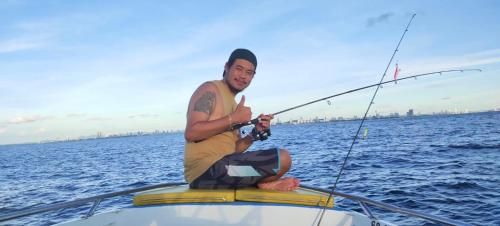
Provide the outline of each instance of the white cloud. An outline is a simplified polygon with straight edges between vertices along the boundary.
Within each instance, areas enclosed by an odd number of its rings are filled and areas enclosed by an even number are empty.
[[[160,116],[157,114],[137,114],[135,115],[131,115],[128,117],[132,119],[137,118],[156,118]]]
[[[87,116],[87,114],[81,113],[69,113],[71,114],[67,114],[66,117],[73,118],[79,118]]]
[[[400,63],[405,71],[404,70],[405,74],[410,74],[433,71],[442,70],[456,69],[475,68],[486,65],[500,63],[500,49],[492,49],[488,50],[466,54],[462,56],[441,56],[423,59],[418,59],[414,61]]]
[[[0,53],[4,53],[20,51],[36,49],[42,48],[48,45],[48,38],[44,37],[22,37],[20,38],[16,38],[0,42]]]
[[[44,48],[50,45],[54,40],[57,34],[57,24],[51,21],[47,20],[48,21],[22,21],[17,23],[10,26],[7,26],[3,29],[1,31],[11,35],[5,40],[0,40],[0,53],[5,53],[38,49]]]
[[[479,57],[486,56],[496,56],[500,55],[500,48],[495,48],[497,49],[491,49],[478,52],[474,53],[468,54],[468,56],[475,56]]]
[[[50,50],[58,49],[76,48],[73,46],[67,46],[62,40],[63,36],[80,36],[92,32],[108,22],[120,17],[123,13],[119,10],[112,11],[100,12],[93,11],[88,13],[75,11],[69,12],[64,12],[55,16],[39,17],[35,19],[27,20],[19,20],[12,24],[7,24],[3,27],[0,27],[0,32],[9,34],[8,38],[0,41],[0,53],[4,53],[46,48]]]
[[[9,120],[8,121],[9,124],[18,124],[31,123],[44,120],[51,118],[53,117],[49,116],[46,116],[34,115],[32,116],[20,116],[13,118]]]
[[[265,7],[269,5],[255,5],[253,3],[251,8],[239,9],[222,14],[221,17],[207,19],[206,23],[200,24],[192,24],[193,28],[184,34],[182,38],[176,39],[170,42],[151,42],[151,40],[140,40],[128,43],[123,43],[126,47],[118,49],[119,53],[114,52],[110,52],[90,63],[92,68],[97,68],[101,73],[112,74],[122,74],[133,69],[145,67],[165,62],[168,64],[186,57],[201,52],[205,53],[215,47],[221,44],[236,40],[249,34],[260,25],[265,23],[290,11],[295,9],[293,5],[280,6],[279,10],[275,10],[275,6]],[[259,10],[259,17],[255,16],[254,10]],[[197,66],[190,61],[188,66]],[[184,67],[177,62],[174,62],[178,67]]]
[[[91,121],[107,121],[112,120],[111,118],[101,117],[93,117],[86,120]]]

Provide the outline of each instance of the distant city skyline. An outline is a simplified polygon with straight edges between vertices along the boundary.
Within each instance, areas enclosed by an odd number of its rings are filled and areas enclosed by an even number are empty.
[[[203,82],[222,78],[223,67],[231,51],[237,48],[248,48],[256,54],[259,63],[255,77],[248,89],[236,96],[236,101],[245,94],[247,106],[251,106],[254,117],[262,113],[271,113],[325,96],[378,82],[399,39],[412,14],[417,14],[388,71],[386,80],[391,80],[397,63],[400,77],[435,71],[452,69],[481,68],[483,72],[452,73],[388,84],[380,90],[370,113],[390,114],[396,112],[403,115],[410,107],[423,114],[446,110],[451,111],[482,111],[500,107],[500,27],[500,1],[390,1],[382,2],[366,1],[261,1],[224,3],[210,2],[176,2],[154,1],[141,2],[124,0],[99,2],[85,1],[0,1],[0,140],[0,144],[36,142],[92,135],[121,134],[130,131],[183,130],[186,122],[186,110],[191,94]],[[348,117],[363,114],[373,93],[373,88],[333,99],[279,115],[280,121],[303,117]]]
[[[177,133],[183,133],[184,129],[172,130],[161,130],[157,129],[153,131],[140,131],[142,130],[124,132],[116,134],[105,134],[99,130],[95,134],[81,135],[77,137],[68,137],[50,140],[44,140],[21,143],[16,144],[20,144],[47,143],[56,142],[74,141],[92,139],[118,138],[122,137],[141,136]],[[432,116],[439,115],[473,114],[476,113],[495,112],[500,111],[500,109],[491,109],[486,111],[470,112],[456,112],[458,111],[450,112],[446,110],[438,112],[434,112],[426,114],[414,113],[410,108],[406,114],[400,114],[396,112],[385,114],[376,113],[368,116],[368,120],[375,119],[393,118],[410,117]],[[333,122],[344,121],[361,120],[361,117],[356,115],[349,117],[345,117],[341,116],[337,117],[320,117],[308,118],[290,119],[286,121],[282,121],[278,118],[274,119],[271,125],[276,126],[286,124],[305,124],[316,123]],[[10,144],[0,144],[1,145],[12,145]]]

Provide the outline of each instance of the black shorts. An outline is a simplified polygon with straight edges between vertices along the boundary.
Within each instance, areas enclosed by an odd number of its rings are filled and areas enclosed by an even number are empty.
[[[209,189],[219,189],[236,188],[256,186],[257,183],[264,178],[276,175],[280,168],[279,152],[280,154],[279,148],[266,149],[268,150],[251,151],[240,153],[231,154],[224,157],[213,164],[210,168],[197,178],[190,184],[190,188]]]

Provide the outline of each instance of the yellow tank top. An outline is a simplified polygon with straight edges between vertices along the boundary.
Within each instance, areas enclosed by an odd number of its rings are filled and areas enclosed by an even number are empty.
[[[235,130],[231,131],[227,131],[198,142],[185,142],[184,159],[184,174],[186,181],[190,183],[205,172],[209,167],[226,155],[234,153],[236,148],[236,142],[239,138],[239,130]],[[224,112],[223,117],[233,112],[237,105],[232,94],[226,85],[222,81],[219,80],[215,81],[211,81],[217,88],[221,97],[223,102]]]

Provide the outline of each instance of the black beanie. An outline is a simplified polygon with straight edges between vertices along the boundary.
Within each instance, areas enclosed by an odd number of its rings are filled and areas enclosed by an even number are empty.
[[[236,60],[237,59],[242,59],[246,60],[250,62],[254,65],[255,69],[257,66],[257,59],[255,55],[249,50],[248,49],[244,49],[238,48],[240,49],[235,49],[231,54],[228,60],[229,63],[230,61],[230,64]]]

